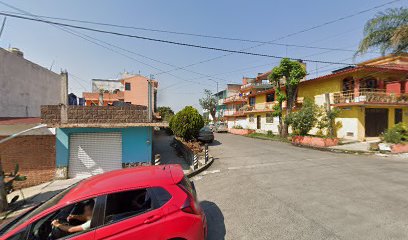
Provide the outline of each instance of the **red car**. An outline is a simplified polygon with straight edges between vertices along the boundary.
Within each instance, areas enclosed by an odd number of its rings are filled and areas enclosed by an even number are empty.
[[[196,193],[193,183],[185,177],[181,167],[177,165],[162,165],[155,166],[131,168],[113,171],[91,177],[61,192],[49,200],[30,210],[0,228],[0,239],[14,240],[21,239],[39,240],[64,239],[108,239],[112,240],[121,239],[142,239],[147,240],[152,239],[169,240],[182,239],[201,240],[206,238],[207,232],[207,225],[205,216],[196,199]],[[87,227],[81,227],[81,231],[70,231],[88,223]],[[88,211],[87,220],[83,217]]]

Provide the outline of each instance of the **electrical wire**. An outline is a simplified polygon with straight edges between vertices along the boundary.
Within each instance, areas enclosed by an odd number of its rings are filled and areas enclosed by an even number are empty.
[[[236,50],[222,48],[216,47],[212,47],[194,44],[173,41],[161,39],[146,37],[125,33],[116,32],[86,27],[56,22],[46,20],[38,19],[10,14],[0,12],[0,15],[32,21],[45,23],[60,26],[73,28],[95,32],[113,35],[119,36],[139,39],[151,41],[176,45],[195,48],[226,52],[254,56],[265,57],[279,59],[288,58],[294,60],[300,60],[300,59],[273,55]],[[346,63],[326,61],[317,60],[309,59],[301,59],[303,61],[307,62],[322,63],[344,65],[349,65],[351,66],[355,64],[350,63]]]

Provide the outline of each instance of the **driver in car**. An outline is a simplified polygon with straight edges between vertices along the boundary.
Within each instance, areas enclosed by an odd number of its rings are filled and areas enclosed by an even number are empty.
[[[67,221],[69,221],[73,219],[76,219],[84,223],[80,225],[76,226],[72,226],[63,224],[58,221],[60,220],[53,220],[51,224],[52,225],[57,228],[63,231],[68,233],[72,233],[84,231],[85,231],[91,228],[90,227],[94,205],[94,200],[89,200],[84,206],[84,213],[81,215],[70,215],[67,217]]]

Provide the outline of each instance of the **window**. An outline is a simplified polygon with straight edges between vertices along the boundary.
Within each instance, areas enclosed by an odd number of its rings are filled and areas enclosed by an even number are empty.
[[[28,235],[28,239],[46,240],[51,239],[56,239],[63,238],[69,236],[83,234],[87,233],[92,234],[88,231],[93,228],[96,221],[98,220],[94,216],[94,208],[96,199],[92,198],[92,199],[85,200],[68,206],[58,210],[43,217],[32,224]],[[62,227],[57,227],[51,228],[51,224],[54,220],[58,220]],[[74,227],[77,231],[71,232],[68,231],[69,227],[71,231]],[[68,219],[69,216],[73,216]]]
[[[275,100],[275,98],[274,93],[269,93],[271,94],[267,94],[266,97],[266,102],[274,102]]]
[[[403,114],[402,109],[395,109],[395,114],[394,112],[395,117],[394,122],[395,120],[395,124],[397,124],[401,122],[402,122],[403,118],[402,120]]]
[[[256,101],[255,97],[250,97],[249,102],[250,106],[255,106]]]
[[[73,188],[78,184],[75,184],[61,192],[42,204],[34,208],[26,213],[15,219],[7,225],[1,229],[0,234],[1,235],[2,235],[6,232],[13,230],[15,228],[28,220],[33,217],[56,204]]]
[[[254,115],[252,114],[250,115],[249,116],[249,122],[253,123],[254,121]]]
[[[273,123],[273,114],[271,113],[267,113],[266,116],[266,123]]]
[[[131,89],[131,83],[125,83],[125,91],[130,91]]]
[[[108,224],[132,217],[144,213],[153,209],[151,196],[150,192],[146,189],[140,189],[129,191],[116,193],[108,195],[107,198],[104,223]]]
[[[9,240],[16,240],[27,239],[28,227],[27,227],[23,229],[19,231],[19,232],[8,238],[6,239]]]

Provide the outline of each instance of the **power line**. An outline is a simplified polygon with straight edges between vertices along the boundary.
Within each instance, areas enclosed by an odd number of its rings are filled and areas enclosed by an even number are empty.
[[[68,19],[70,18],[53,17],[41,15],[34,15],[37,17],[48,19],[59,20],[71,22],[83,23],[96,25],[103,26],[107,26],[120,28],[131,29],[146,31],[173,34],[190,36],[206,38],[225,40],[242,42],[257,43],[280,46],[302,48],[314,49],[327,50],[349,52],[354,52],[356,51],[351,49],[333,48],[323,47],[303,45],[282,43],[277,43],[264,41],[247,39],[226,37],[210,35],[199,34],[182,32],[163,30],[148,28],[129,26],[120,25],[107,23],[97,22],[84,20]],[[22,15],[29,15],[25,14],[7,11],[1,11],[1,13],[9,14]],[[379,52],[374,52],[377,53]]]
[[[118,54],[128,58],[141,64],[142,64],[159,71],[164,71],[161,69],[156,67],[138,60],[125,54],[119,52],[114,50],[115,49],[110,48],[98,43],[99,42],[101,42],[112,47],[114,47],[126,52],[134,54],[148,59],[154,61],[174,67],[177,67],[174,65],[170,64],[145,56],[129,50],[120,47],[90,36],[73,30],[66,29],[65,27],[57,25],[49,24],[61,30],[76,36],[82,39],[97,45]],[[34,17],[36,17],[37,15],[32,14],[26,11],[0,1],[0,3],[21,12],[25,13],[26,15],[30,15]],[[194,83],[197,84],[204,85],[206,85],[201,83],[190,80],[184,79],[175,75],[169,73],[167,74],[181,80]],[[192,72],[203,76],[207,76],[207,75],[186,69],[186,71]],[[41,20],[38,16],[37,18],[37,20]]]
[[[124,33],[114,32],[105,30],[97,29],[75,25],[68,24],[39,19],[15,15],[14,14],[0,13],[0,15],[27,20],[39,22],[46,23],[59,26],[74,28],[84,30],[101,33],[120,36],[125,37],[134,38],[151,41],[171,44],[176,45],[189,47],[203,49],[233,53],[247,55],[265,57],[279,59],[285,58],[286,57],[280,56],[249,52],[238,50],[226,49],[222,48],[205,46],[201,45],[186,43],[167,40],[153,38]],[[323,63],[343,65],[355,65],[350,63],[343,63],[326,61],[307,59],[302,59],[303,61],[308,62]],[[297,60],[296,58],[288,58],[290,59]]]
[[[381,8],[387,5],[389,5],[400,1],[402,0],[393,0],[380,5],[375,6],[371,8],[364,10],[333,20],[320,24],[292,33],[283,36],[270,41],[269,40],[270,43],[274,42],[290,37],[303,33],[331,24],[362,14],[367,12]],[[154,75],[157,75],[170,72],[197,65],[205,63],[225,57],[233,54],[234,53],[229,53],[227,54],[226,54],[211,58],[199,61],[200,62],[193,63],[180,68],[176,68],[172,70],[164,72],[157,73]],[[251,49],[265,45],[265,44],[261,43],[254,46],[242,49],[241,50],[241,51],[245,51]]]

